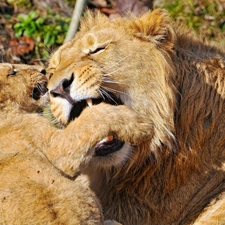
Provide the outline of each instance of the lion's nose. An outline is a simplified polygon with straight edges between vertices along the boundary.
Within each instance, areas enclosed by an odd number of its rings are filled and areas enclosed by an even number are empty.
[[[56,88],[50,91],[50,93],[53,98],[60,97],[65,99],[72,104],[72,105],[76,103],[76,101],[71,98],[70,93],[70,87],[74,79],[74,74],[72,74],[70,78],[71,79],[68,79],[66,78],[61,81]]]
[[[66,78],[61,81],[56,88],[50,91],[50,93],[52,97],[58,97],[67,98],[67,95],[71,94],[70,93],[70,86],[72,83],[74,79],[74,74],[72,74],[70,78],[71,79],[68,79]]]

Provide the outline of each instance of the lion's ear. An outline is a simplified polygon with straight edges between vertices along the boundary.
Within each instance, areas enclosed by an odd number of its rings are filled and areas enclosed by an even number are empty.
[[[167,42],[174,43],[175,35],[175,33],[171,25],[171,21],[168,12],[162,9],[155,9],[144,14],[139,18],[135,18],[131,19],[129,26],[130,31],[131,31],[134,36],[145,41],[149,41],[159,45],[164,42]]]
[[[101,11],[94,12],[90,10],[87,10],[84,15],[85,16],[81,18],[80,23],[80,31],[82,32],[86,32],[90,31],[93,27],[98,26],[103,26],[109,22],[109,18],[100,12]]]

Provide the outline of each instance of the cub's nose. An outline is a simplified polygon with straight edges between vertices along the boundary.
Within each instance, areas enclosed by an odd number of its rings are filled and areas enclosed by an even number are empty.
[[[73,72],[70,78],[71,79],[68,79],[66,78],[61,81],[56,88],[50,91],[51,96],[54,97],[59,97],[66,98],[67,100],[67,96],[70,95],[70,86],[72,83],[74,79],[74,75]]]

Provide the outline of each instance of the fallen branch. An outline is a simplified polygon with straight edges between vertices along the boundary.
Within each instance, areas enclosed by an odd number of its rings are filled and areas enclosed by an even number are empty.
[[[79,27],[80,17],[82,14],[87,3],[87,0],[77,0],[75,5],[72,17],[68,31],[66,36],[64,40],[64,44],[65,43],[69,41],[73,38]]]

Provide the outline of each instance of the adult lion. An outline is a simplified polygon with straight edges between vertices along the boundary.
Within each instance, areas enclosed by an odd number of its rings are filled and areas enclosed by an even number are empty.
[[[192,38],[187,34],[180,34],[173,27],[168,15],[164,10],[157,9],[138,17],[110,19],[100,14],[93,16],[89,14],[82,20],[80,31],[73,40],[60,47],[51,57],[49,65],[49,88],[52,112],[61,122],[65,124],[74,119],[80,123],[80,129],[87,129],[85,120],[93,119],[85,138],[78,143],[82,146],[90,145],[88,157],[84,157],[82,161],[91,160],[90,166],[82,171],[89,175],[91,188],[96,192],[102,203],[105,218],[110,219],[114,218],[125,225],[140,225],[210,224],[225,223],[225,206],[223,197],[225,188],[225,100],[225,54],[221,51]],[[146,118],[149,124],[148,134],[150,138],[138,144],[139,127],[123,113],[134,112]],[[118,112],[117,118],[106,118],[107,113],[114,112],[123,107],[124,111]],[[99,137],[108,136],[96,145],[92,145],[98,133]],[[55,159],[54,164],[65,172],[62,161]],[[99,103],[100,101],[117,104],[108,106],[104,103],[90,107],[85,106]],[[134,143],[125,141],[127,135],[133,135]],[[109,127],[118,127],[118,133],[111,130],[107,133]],[[128,132],[124,124],[131,125]],[[99,114],[94,112],[99,108]]]
[[[64,147],[69,151],[73,148],[73,144],[67,142],[63,143],[63,147],[57,144],[60,139],[72,138],[75,134],[73,122],[71,123],[73,131],[59,130],[52,126],[48,120],[36,113],[48,102],[47,87],[47,77],[42,73],[46,73],[39,66],[17,65],[2,63],[0,66],[0,182],[0,224],[17,225],[42,225],[46,224],[57,225],[75,225],[82,224],[86,225],[103,224],[103,219],[100,204],[94,193],[88,187],[85,177],[79,177],[74,180],[69,179],[61,174],[49,161],[42,152],[62,150],[62,152]],[[77,154],[77,163],[73,164],[79,168],[81,157]],[[109,221],[105,224],[115,225],[114,221]]]

